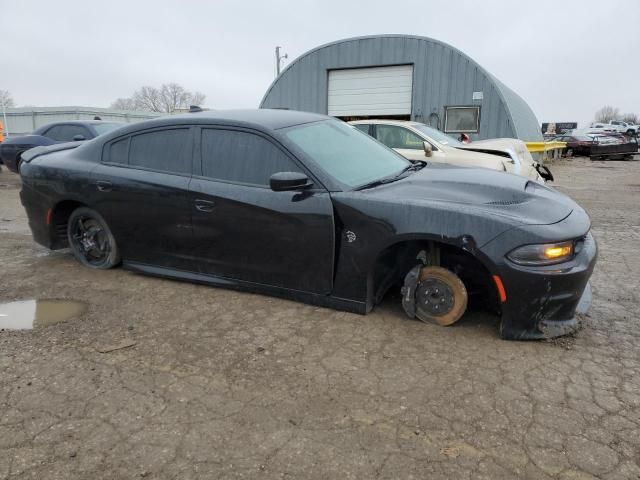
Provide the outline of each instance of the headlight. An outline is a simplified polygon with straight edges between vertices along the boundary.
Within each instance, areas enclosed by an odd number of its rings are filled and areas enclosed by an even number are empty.
[[[571,241],[557,243],[547,244],[527,245],[517,248],[510,252],[507,256],[511,261],[520,265],[533,266],[539,266],[550,265],[564,262],[572,258],[574,254],[574,242]]]

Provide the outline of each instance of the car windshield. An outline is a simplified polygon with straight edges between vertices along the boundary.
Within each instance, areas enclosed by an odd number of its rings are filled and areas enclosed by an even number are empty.
[[[343,184],[355,188],[377,180],[398,175],[411,164],[398,154],[355,128],[341,121],[331,120],[318,122],[291,127],[285,130],[285,136],[313,160],[321,168],[331,176]]]
[[[118,128],[122,127],[124,125],[121,123],[112,123],[106,122],[104,123],[97,123],[92,125],[98,135],[101,135],[109,132]]]
[[[443,145],[449,145],[447,146],[457,147],[464,146],[464,144],[456,139],[450,136],[445,134],[438,130],[433,128],[426,125],[413,125],[414,128],[420,131],[428,136],[435,141]]]

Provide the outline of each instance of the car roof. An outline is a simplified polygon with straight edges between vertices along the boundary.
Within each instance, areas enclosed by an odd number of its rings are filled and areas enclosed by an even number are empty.
[[[177,120],[198,120],[198,122],[207,123],[205,121],[245,124],[252,125],[274,130],[291,126],[333,118],[323,115],[292,110],[278,109],[238,109],[236,110],[211,110],[194,113],[189,113],[173,116],[166,116],[153,121],[155,122],[170,123]]]
[[[425,125],[419,122],[403,120],[383,119],[368,119],[366,120],[359,120],[348,122],[351,124],[389,124],[405,126]]]

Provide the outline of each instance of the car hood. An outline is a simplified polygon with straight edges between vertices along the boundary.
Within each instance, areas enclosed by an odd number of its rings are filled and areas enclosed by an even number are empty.
[[[405,202],[409,204],[434,203],[443,203],[443,208],[469,208],[482,211],[487,214],[509,218],[512,223],[534,225],[542,225],[555,223],[564,219],[576,208],[581,208],[565,195],[555,190],[520,176],[482,168],[464,168],[439,164],[430,164],[426,167],[400,180],[362,191],[375,199],[394,202]]]

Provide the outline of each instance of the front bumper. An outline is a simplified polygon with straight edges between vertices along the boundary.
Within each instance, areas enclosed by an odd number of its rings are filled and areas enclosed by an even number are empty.
[[[597,246],[592,234],[587,234],[582,249],[571,261],[561,264],[544,267],[523,267],[507,261],[503,264],[500,274],[507,293],[507,300],[502,306],[502,316],[500,330],[501,337],[506,339],[521,340],[550,338],[573,333],[580,327],[576,315],[576,309],[585,295],[589,295],[588,282],[594,268],[597,256]]]

